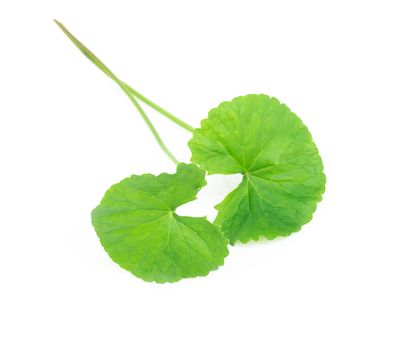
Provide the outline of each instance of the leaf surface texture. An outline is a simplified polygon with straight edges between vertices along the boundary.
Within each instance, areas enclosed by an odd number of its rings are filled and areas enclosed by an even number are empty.
[[[192,152],[192,161],[207,170],[209,174],[229,174],[242,173],[243,179],[239,186],[229,194],[216,208],[218,212],[215,223],[221,226],[222,233],[233,243],[237,241],[245,242],[258,239],[262,236],[272,239],[278,236],[286,236],[300,229],[302,225],[310,221],[317,204],[321,200],[325,187],[325,177],[321,158],[308,130],[302,122],[288,107],[277,100],[266,95],[249,95],[235,98],[230,102],[225,102],[209,112],[208,118],[202,121],[201,128],[195,130],[189,145]]]
[[[183,278],[203,276],[223,265],[224,259],[228,254],[227,241],[221,234],[219,229],[204,218],[179,216],[175,212],[176,208],[195,199],[198,192],[205,184],[205,171],[192,164],[179,163],[176,174],[168,174],[164,173],[158,176],[148,174],[131,176],[112,186],[106,193],[100,204],[92,213],[92,222],[104,248],[113,260],[127,270],[146,281],[155,281],[159,283],[178,281]]]

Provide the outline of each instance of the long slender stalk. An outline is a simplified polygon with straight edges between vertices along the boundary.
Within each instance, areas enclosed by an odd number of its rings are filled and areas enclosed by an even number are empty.
[[[99,59],[82,43],[74,36],[69,32],[63,24],[56,20],[55,22],[65,34],[80,50],[85,56],[101,70],[110,78],[116,83],[118,84],[135,106],[149,128],[160,147],[165,153],[176,165],[180,162],[176,159],[166,146],[150,120],[131,92],[126,84],[117,78],[113,72]]]
[[[114,80],[115,75],[106,66],[100,59],[91,52],[88,48],[69,32],[63,24],[56,20],[54,20],[55,22],[68,37],[81,51],[85,56],[101,70],[109,77]],[[179,118],[175,116],[146,97],[130,86],[126,83],[118,79],[125,86],[128,91],[134,95],[139,99],[181,127],[185,129],[190,132],[194,132],[194,128]]]
[[[177,117],[173,115],[147,98],[134,89],[128,85],[124,83],[127,89],[134,95],[139,99],[157,111],[165,116],[172,121],[190,132],[194,132],[194,128],[188,124]]]
[[[153,135],[158,143],[160,147],[164,152],[176,165],[180,163],[179,162],[165,145],[160,136],[144,111],[140,105],[134,97],[125,90],[126,88],[123,84],[122,82],[118,82],[118,83],[133,103],[143,118]]]

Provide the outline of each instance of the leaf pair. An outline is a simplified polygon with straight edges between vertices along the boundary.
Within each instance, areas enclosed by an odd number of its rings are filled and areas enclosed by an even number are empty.
[[[271,240],[277,236],[287,236],[309,221],[324,190],[325,180],[321,159],[309,132],[297,116],[277,100],[264,95],[248,95],[223,104],[210,111],[208,119],[203,120],[200,129],[196,129],[189,145],[192,152],[192,161],[202,166],[211,174],[244,174],[240,185],[233,191],[216,207],[219,211],[214,226],[204,218],[180,217],[174,212],[177,207],[196,198],[196,194],[205,184],[205,171],[192,164],[179,164],[176,174],[170,174],[133,176],[113,186],[106,194],[99,207],[94,210],[92,216],[93,224],[105,249],[114,261],[124,268],[147,281],[173,282],[186,277],[202,276],[221,265],[228,253],[226,236],[232,244],[237,241],[247,242],[252,239],[257,240],[261,235]]]
[[[246,242],[264,237],[272,239],[278,236],[286,236],[300,229],[302,225],[310,221],[325,188],[325,178],[321,158],[308,130],[297,116],[276,99],[265,95],[249,95],[235,98],[230,102],[225,102],[210,111],[207,119],[203,120],[199,129],[195,129],[157,105],[120,80],[90,51],[61,24],[56,22],[71,40],[98,68],[119,85],[136,107],[162,149],[171,160],[178,164],[176,174],[146,175],[134,175],[112,186],[106,193],[100,204],[92,213],[92,222],[104,248],[114,261],[145,281],[172,282],[185,278],[205,275],[223,265],[224,259],[228,254],[227,243],[233,244],[237,241]],[[214,225],[205,218],[183,217],[176,214],[176,207],[195,199],[198,192],[206,184],[205,171],[209,174],[243,174],[242,182],[217,207],[218,213]],[[180,126],[194,134],[189,143],[193,164],[179,163],[166,147],[136,98],[147,104]]]

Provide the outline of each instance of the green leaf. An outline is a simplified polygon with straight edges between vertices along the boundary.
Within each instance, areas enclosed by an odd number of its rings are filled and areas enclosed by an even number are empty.
[[[265,95],[246,95],[221,104],[209,112],[208,119],[203,120],[200,129],[196,129],[189,145],[192,152],[192,161],[203,167],[211,174],[229,174],[242,173],[243,177],[241,184],[216,206],[218,213],[215,223],[221,226],[222,233],[233,243],[237,241],[245,242],[258,239],[263,236],[271,240],[277,236],[286,236],[300,229],[302,225],[310,221],[325,188],[325,179],[322,162],[317,149],[308,130],[297,116],[276,99]]]
[[[185,217],[175,214],[176,208],[195,199],[198,192],[206,183],[205,179],[205,171],[192,164],[188,165],[182,163],[178,165],[176,174],[168,174],[164,173],[158,176],[147,174],[138,176],[134,175],[112,186],[106,193],[100,204],[92,213],[92,222],[104,248],[113,260],[123,268],[146,281],[155,281],[159,283],[178,281],[183,278],[203,276],[223,265],[224,259],[228,254],[227,241],[221,234],[219,229],[204,218]]]

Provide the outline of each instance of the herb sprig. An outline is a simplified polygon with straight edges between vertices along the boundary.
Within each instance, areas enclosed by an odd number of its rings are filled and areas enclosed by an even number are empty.
[[[112,186],[105,194],[100,204],[92,213],[92,223],[105,250],[116,263],[146,281],[154,281],[160,283],[177,281],[183,278],[203,276],[222,265],[228,253],[227,245],[240,241],[244,243],[264,237],[268,239],[289,235],[299,230],[303,224],[309,222],[324,192],[326,179],[321,158],[308,130],[299,118],[285,105],[266,95],[250,95],[238,97],[229,102],[224,102],[209,112],[208,118],[203,120],[200,128],[196,129],[147,98],[120,79],[95,55],[59,22],[55,21],[58,26],[89,60],[118,85],[133,103],[162,150],[177,166],[176,173],[156,176],[149,174],[131,176]],[[213,224],[205,218],[183,217],[176,214],[175,209],[183,204],[196,199],[196,194],[206,184],[205,172],[212,174],[243,174],[242,182],[215,207],[219,212]],[[148,105],[176,124],[194,134],[189,143],[192,164],[180,163],[165,145],[156,129],[142,108],[138,100]]]

